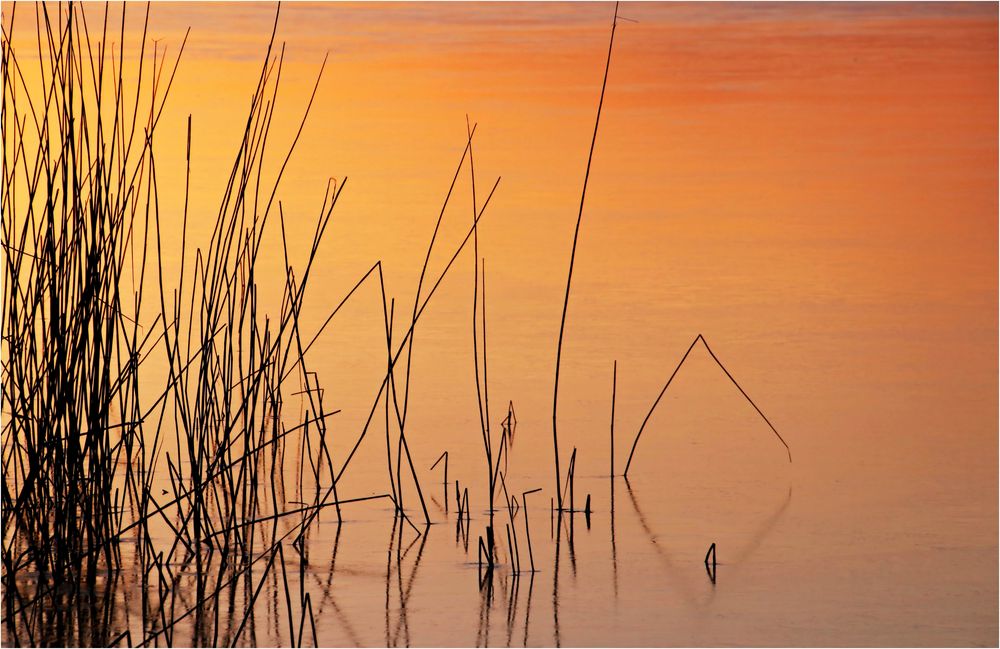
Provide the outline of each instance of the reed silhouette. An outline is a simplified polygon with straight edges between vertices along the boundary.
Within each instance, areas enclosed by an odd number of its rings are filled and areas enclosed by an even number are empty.
[[[700,342],[713,360],[737,388],[743,396],[770,428],[787,453],[789,462],[791,462],[791,454],[789,446],[764,414],[744,390],[711,349],[702,334],[698,334],[684,354],[666,382],[647,413],[640,427],[632,444],[631,448],[623,475],[627,477],[640,437],[657,406],[693,349]]]
[[[517,422],[513,401],[491,420],[486,261],[480,255],[479,226],[501,181],[478,185],[473,147],[477,125],[466,118],[466,138],[427,244],[411,308],[398,315],[378,259],[337,302],[316,330],[307,330],[305,314],[332,219],[349,182],[330,178],[312,215],[286,213],[279,189],[315,103],[327,64],[322,60],[307,100],[287,113],[278,111],[285,47],[276,38],[281,10],[279,5],[216,208],[210,218],[189,212],[198,120],[186,117],[183,203],[178,250],[168,250],[170,216],[161,206],[160,122],[188,37],[171,57],[147,35],[151,5],[145,6],[134,71],[129,73],[125,24],[135,5],[104,6],[100,25],[93,25],[96,7],[34,4],[40,60],[37,81],[30,83],[6,27],[3,36],[3,402],[2,461],[4,628],[14,645],[256,645],[260,634],[289,646],[320,645],[323,618],[330,606],[355,645],[363,641],[333,593],[337,556],[352,507],[366,502],[392,512],[385,568],[385,645],[412,644],[408,609],[433,522],[421,482],[443,462],[442,502],[434,517],[455,518],[457,548],[461,541],[471,572],[470,536],[476,544],[482,643],[489,643],[491,608],[505,606],[507,645],[513,641],[519,611],[522,574],[529,580],[523,612],[523,644],[528,642],[536,563],[527,497],[543,488],[524,489],[510,469]],[[451,447],[426,469],[410,417],[417,325],[462,253],[472,257],[472,353],[484,464],[473,463],[487,491],[476,490],[476,517],[459,448]],[[384,371],[362,429],[348,440],[332,427],[338,414],[308,353],[346,304],[377,284],[385,346]],[[554,642],[559,647],[559,574],[564,524],[572,574],[576,578],[575,513],[582,512],[591,529],[592,494],[575,508],[577,446],[561,472],[557,414],[561,361],[576,253],[619,17],[616,4],[570,255],[556,351],[552,412],[554,495],[550,495],[550,534],[554,541],[552,600]],[[446,212],[468,165],[472,219],[437,275],[430,274]],[[379,489],[360,495],[343,482],[370,430],[380,458],[385,424],[385,474],[378,459]],[[615,418],[618,361],[613,362],[609,458],[611,547],[617,595],[618,561],[615,533]],[[699,335],[671,375],[638,430],[622,475],[627,475],[647,421],[693,348],[699,341],[788,449],[784,440]],[[264,260],[281,246],[278,308],[266,309]],[[311,240],[302,259],[292,259],[286,221],[312,222]],[[327,522],[335,534],[325,584],[315,566]],[[208,240],[199,244],[188,232],[194,218],[210,224]],[[287,122],[294,127],[289,142],[277,143],[271,125]],[[125,595],[140,593],[138,627]],[[165,378],[147,369],[155,357],[165,368]],[[454,479],[454,510],[449,507],[449,461]],[[257,622],[263,610],[274,629]],[[176,271],[163,262],[178,256]]]

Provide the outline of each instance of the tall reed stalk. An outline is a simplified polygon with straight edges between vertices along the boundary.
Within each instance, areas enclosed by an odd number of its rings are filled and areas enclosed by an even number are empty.
[[[552,416],[552,432],[554,451],[554,464],[557,501],[559,511],[563,510],[563,493],[560,483],[562,477],[560,469],[560,459],[557,426],[559,382],[563,342],[575,259],[586,194],[603,104],[612,54],[615,30],[617,25],[618,3],[616,2],[605,68],[593,134],[587,161],[580,203],[574,233],[559,331],[554,380]]]

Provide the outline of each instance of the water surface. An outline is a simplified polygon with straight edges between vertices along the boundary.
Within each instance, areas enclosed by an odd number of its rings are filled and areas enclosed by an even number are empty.
[[[578,246],[563,354],[559,409],[561,462],[576,448],[576,499],[592,498],[594,514],[553,524],[552,384],[563,290],[614,7],[603,4],[307,4],[282,6],[277,38],[287,44],[274,142],[290,142],[326,53],[330,53],[311,114],[280,189],[293,260],[306,255],[327,179],[348,180],[323,247],[302,327],[314,331],[372,263],[383,260],[388,292],[406,318],[440,206],[466,142],[466,116],[477,125],[474,146],[479,202],[498,175],[503,178],[479,229],[479,252],[486,262],[491,423],[497,432],[511,400],[518,420],[505,480],[512,493],[543,488],[528,498],[536,574],[511,575],[505,540],[491,596],[477,586],[476,543],[486,521],[485,472],[474,379],[471,330],[474,258],[465,250],[417,327],[406,433],[435,524],[421,537],[396,523],[385,500],[351,506],[342,529],[326,514],[311,533],[307,570],[287,556],[291,589],[310,592],[321,645],[994,645],[998,642],[997,375],[997,21],[995,4],[622,4],[618,29]],[[164,251],[168,270],[178,263],[186,119],[193,115],[192,208],[191,242],[206,241],[270,34],[275,7],[265,4],[154,4],[149,32],[172,55],[189,25],[192,31],[163,118],[157,156],[164,213],[178,232]],[[358,436],[385,370],[381,299],[374,284],[359,292],[308,354],[331,406],[342,410],[333,423],[335,457],[343,458]],[[668,376],[699,332],[789,443],[793,460],[704,350],[697,347],[648,423],[626,480],[609,480],[612,364],[618,361],[614,472],[621,474],[635,433]],[[429,269],[436,278],[471,224],[472,200],[467,167],[453,193]],[[387,491],[382,432],[363,444],[338,489],[347,498]],[[276,576],[241,642],[284,643],[288,625]],[[456,531],[453,487],[442,493],[440,469],[426,470],[447,449],[450,479],[469,487],[472,513],[469,546]],[[33,6],[19,4],[15,35],[33,29]],[[713,583],[702,561],[713,541],[720,561]],[[280,238],[261,263],[281,271]],[[142,29],[142,10],[129,6],[128,34]]]

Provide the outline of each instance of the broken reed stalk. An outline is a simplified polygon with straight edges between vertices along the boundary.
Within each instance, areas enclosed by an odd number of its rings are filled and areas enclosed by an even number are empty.
[[[686,351],[666,382],[645,417],[633,442],[623,475],[627,476],[638,442],[650,418],[675,377],[693,349],[700,341],[715,362],[770,428],[786,451],[790,463],[791,455],[789,446],[764,414],[743,389],[711,349],[702,334],[698,334]]]
[[[463,498],[462,507],[465,514],[466,520],[467,527],[471,521],[471,516],[469,502],[469,497],[468,488],[466,487],[463,492]]]
[[[571,514],[575,512],[574,503],[574,490],[575,462],[577,449],[574,446],[567,472],[566,481],[564,488],[564,493],[568,493],[569,501],[569,507],[567,511]],[[557,510],[561,513],[564,510]]]
[[[485,542],[482,536],[479,536],[478,545],[478,562],[480,574],[480,588],[482,588],[483,582],[482,570],[483,564],[483,557],[486,556],[486,574],[489,575],[492,573],[494,566],[494,560],[493,553],[489,550],[489,546],[493,545],[492,534],[492,529],[488,525],[486,529],[487,539]]]
[[[706,554],[704,562],[707,573],[714,588],[716,582],[717,565],[716,550],[716,545],[714,541],[710,546]]]
[[[527,495],[539,492],[543,489],[540,488],[536,488],[522,493],[522,503],[524,511],[525,531],[526,537],[528,544],[529,559],[531,566],[532,574],[536,571],[533,559],[532,545],[531,544],[529,522],[529,516],[527,504]]]
[[[444,472],[443,483],[445,510],[447,513],[448,501],[447,495],[448,477],[448,451],[444,451],[435,463],[431,466],[429,470],[433,470],[442,459],[444,460]]]
[[[519,574],[520,570],[520,561],[515,521],[517,504],[516,497],[511,497],[507,490],[505,482],[504,473],[499,474],[504,497],[506,503],[509,523],[507,527],[508,544],[512,562],[516,566],[514,574]],[[511,543],[511,526],[514,526],[513,533],[513,543]]]
[[[520,574],[521,570],[520,555],[517,536],[516,527],[513,528],[514,552],[514,556],[516,560],[516,574]],[[512,520],[509,526],[514,526],[514,522]]]
[[[557,499],[559,510],[563,509],[563,496],[560,484],[561,476],[559,457],[557,426],[558,393],[562,346],[564,335],[575,258],[587,187],[596,141],[600,119],[610,66],[615,30],[617,22],[618,3],[616,2],[606,63],[593,135],[587,162],[579,209],[575,227],[560,326],[557,349],[553,396],[552,423]]]
[[[512,571],[515,576],[520,573],[519,554],[516,548],[516,531],[515,535],[513,543],[512,541],[510,523],[506,523],[505,525],[508,547],[508,553],[511,558],[511,564]]]

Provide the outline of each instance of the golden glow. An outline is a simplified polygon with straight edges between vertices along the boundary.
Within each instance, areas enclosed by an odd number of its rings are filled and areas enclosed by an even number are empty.
[[[997,553],[998,28],[996,3],[622,3],[619,22],[577,254],[560,391],[561,448],[580,447],[577,475],[605,475],[611,366],[618,360],[619,457],[679,355],[702,332],[787,438],[796,459],[792,468],[712,366],[693,366],[643,438],[647,502],[662,493],[660,534],[683,516],[690,536],[670,539],[693,556],[721,524],[690,512],[744,503],[691,492],[703,481],[732,495],[750,483],[768,512],[775,499],[794,481],[797,501],[776,555],[797,559],[815,581],[774,583],[775,600],[760,598],[754,616],[801,611],[816,591],[869,610],[898,605],[897,616],[871,621],[847,605],[834,611],[853,623],[812,638],[842,644],[983,643],[996,641]],[[430,234],[466,140],[466,116],[477,125],[474,145],[478,200],[503,177],[479,232],[489,291],[490,389],[499,405],[514,400],[521,433],[511,475],[550,490],[552,370],[569,253],[607,47],[612,5],[593,3],[283,4],[277,38],[287,44],[267,169],[276,174],[327,52],[329,57],[310,117],[279,189],[294,261],[306,254],[328,178],[348,181],[322,250],[302,328],[312,332],[373,262],[383,260],[388,291],[407,318]],[[149,33],[174,57],[188,25],[192,30],[155,143],[163,215],[167,223],[181,223],[186,118],[193,120],[191,242],[207,240],[264,56],[274,14],[272,4],[153,3]],[[453,475],[477,489],[479,454],[470,331],[473,257],[466,251],[422,320],[414,352],[414,384],[407,431],[421,468],[450,448]],[[381,304],[369,287],[318,342],[311,360],[338,409],[336,453],[350,449],[385,370]],[[430,270],[435,278],[472,222],[467,168],[453,194]],[[12,38],[31,77],[34,5],[19,3]],[[384,450],[364,446],[358,460],[376,468],[349,477],[343,489],[361,493],[382,476]],[[914,611],[943,618],[937,629],[972,629],[967,635],[913,635]],[[709,644],[741,644],[706,622],[682,637]],[[816,546],[838,560],[858,547],[849,588],[838,564],[813,561]],[[273,254],[260,262],[283,281],[277,221],[270,222]],[[128,34],[141,34],[143,8],[129,3]],[[179,226],[164,247],[167,270],[178,260]],[[654,643],[642,618],[626,625],[638,643]],[[793,634],[762,639],[763,644],[803,644],[809,637]],[[871,542],[907,566],[870,558]],[[957,554],[923,554],[926,539]],[[92,36],[99,12],[87,6]]]

